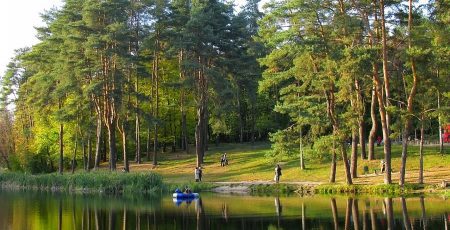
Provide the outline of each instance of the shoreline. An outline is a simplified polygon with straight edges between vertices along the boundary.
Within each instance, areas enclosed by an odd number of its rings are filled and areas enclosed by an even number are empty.
[[[178,188],[190,187],[193,191],[200,192],[210,192],[243,195],[263,195],[296,194],[302,196],[306,195],[325,194],[362,195],[403,196],[421,194],[443,194],[447,197],[450,197],[450,188],[437,184],[406,184],[403,188],[396,184],[387,185],[383,184],[368,185],[364,184],[347,185],[345,184],[332,184],[321,182],[283,182],[277,183],[270,181],[241,181],[225,182],[221,181],[213,182],[201,182],[173,183],[169,181],[165,181],[160,175],[152,172],[146,173],[110,173],[100,172],[65,174],[61,175],[56,173],[35,175],[22,173],[4,172],[0,174],[0,189],[12,190],[61,192],[89,194],[149,194],[163,192],[170,192]]]

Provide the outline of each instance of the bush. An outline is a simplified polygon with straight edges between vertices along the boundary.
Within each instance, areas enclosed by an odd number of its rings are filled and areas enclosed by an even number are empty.
[[[76,191],[89,192],[101,192],[118,194],[125,193],[140,193],[138,194],[152,193],[159,191],[163,188],[162,179],[160,175],[153,173],[120,173],[100,172],[68,174],[61,175],[56,173],[48,174],[33,175],[20,173],[7,173],[0,173],[0,184],[4,187],[23,189],[45,190],[50,191],[54,190],[72,192]]]
[[[363,193],[368,194],[391,195],[401,195],[406,194],[418,189],[423,188],[419,185],[413,184],[406,184],[403,188],[397,184],[393,184],[385,185],[387,184],[371,185],[344,185],[328,184],[320,185],[315,188],[316,193],[327,194],[359,194]]]

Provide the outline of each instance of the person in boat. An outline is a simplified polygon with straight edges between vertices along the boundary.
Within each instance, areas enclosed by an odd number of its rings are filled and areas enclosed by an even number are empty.
[[[192,192],[192,190],[187,186],[186,185],[184,193],[189,194],[193,193]]]

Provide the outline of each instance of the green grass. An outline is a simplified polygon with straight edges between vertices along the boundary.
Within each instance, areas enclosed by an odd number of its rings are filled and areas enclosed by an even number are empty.
[[[123,173],[113,173],[97,172],[87,173],[65,174],[62,175],[54,173],[50,174],[41,174],[35,175],[20,173],[5,172],[0,174],[0,183],[1,187],[13,189],[26,189],[48,191],[61,191],[72,192],[95,193],[108,193],[112,194],[131,193],[154,193],[163,189],[162,177],[154,173],[131,173],[127,174]]]
[[[262,181],[273,181],[275,161],[265,156],[270,150],[270,145],[266,143],[259,143],[254,146],[247,144],[227,144],[217,147],[211,146],[205,157],[205,164],[203,165],[204,181],[209,182]],[[165,153],[160,156],[158,168],[154,169],[148,169],[151,167],[132,168],[132,170],[152,170],[162,175],[165,182],[176,183],[193,182],[194,178],[194,171],[196,159],[194,154],[176,153]],[[283,169],[282,182],[327,182],[329,177],[330,169],[330,162],[318,162],[311,156],[306,161],[306,170],[300,170],[299,163],[297,158],[284,159],[280,162]],[[424,153],[424,171],[435,175],[425,175],[425,183],[436,183],[443,178],[450,178],[450,152],[448,146],[446,153],[442,155],[438,153],[438,147],[426,147]],[[416,183],[417,173],[419,166],[418,146],[410,146],[407,163],[408,183]],[[369,173],[372,175],[375,169],[379,170],[379,166],[380,160],[383,154],[383,147],[376,147],[376,160],[371,161],[358,159],[358,174],[362,175],[364,166],[369,167]],[[397,181],[400,165],[401,145],[393,145],[392,152],[393,183]],[[379,184],[383,183],[383,175],[374,175],[372,176],[362,176],[356,179],[354,183],[359,184]],[[337,183],[345,183],[343,165],[339,160],[337,168]],[[220,157],[225,151],[228,156],[230,164],[226,167],[220,167]]]

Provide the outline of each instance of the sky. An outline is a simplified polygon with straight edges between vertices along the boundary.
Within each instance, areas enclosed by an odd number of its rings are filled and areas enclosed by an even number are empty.
[[[13,56],[14,54],[14,50],[25,47],[29,47],[38,42],[38,41],[34,27],[43,25],[42,21],[39,14],[55,6],[57,7],[62,5],[62,0],[0,0],[0,29],[1,33],[0,38],[0,76],[2,76],[6,70],[6,66]]]
[[[58,7],[62,6],[62,0],[0,0],[0,32],[1,30],[0,39],[0,76],[3,76],[6,70],[6,66],[14,55],[14,50],[25,47],[30,47],[38,42],[36,35],[36,31],[34,27],[43,25],[40,15],[41,13],[54,7]],[[235,0],[237,4],[242,4],[243,0]]]

